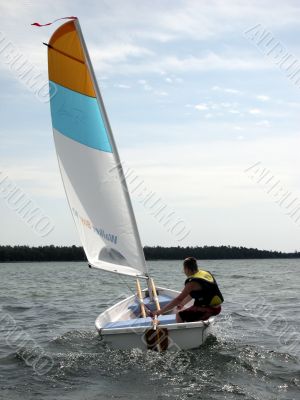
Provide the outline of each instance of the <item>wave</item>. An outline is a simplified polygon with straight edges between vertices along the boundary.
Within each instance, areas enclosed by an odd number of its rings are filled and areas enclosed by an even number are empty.
[[[11,312],[21,312],[26,311],[32,309],[32,306],[15,306],[9,305],[5,305],[1,308],[4,310]]]
[[[245,343],[243,337],[239,340],[223,335],[220,329],[215,329],[204,345],[198,349],[186,351],[159,353],[134,349],[127,351],[112,349],[105,345],[94,330],[72,330],[49,340],[44,350],[53,360],[53,367],[41,378],[53,382],[59,386],[71,389],[79,388],[88,381],[110,380],[115,385],[129,384],[146,387],[150,385],[160,388],[160,399],[164,399],[167,392],[171,399],[187,399],[191,397],[210,399],[233,399],[242,397],[247,400],[263,400],[287,399],[287,393],[293,393],[299,390],[299,360],[292,355],[264,348],[264,347]],[[16,353],[19,362],[24,362],[24,356],[32,355],[33,349],[24,347]],[[11,355],[7,361],[11,362]]]

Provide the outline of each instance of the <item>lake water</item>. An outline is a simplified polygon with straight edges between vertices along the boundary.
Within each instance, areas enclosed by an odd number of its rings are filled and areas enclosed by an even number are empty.
[[[131,294],[129,287],[134,288],[133,280],[87,268],[86,263],[20,263],[0,264],[0,398],[5,400],[52,399],[100,400],[105,399],[230,399],[295,400],[300,398],[300,342],[299,338],[300,318],[300,260],[281,260],[236,260],[206,261],[201,263],[202,267],[214,273],[225,298],[222,314],[217,319],[211,335],[205,345],[197,350],[158,354],[154,352],[124,351],[112,350],[103,345],[94,327],[95,317],[116,300]],[[181,261],[155,261],[148,264],[158,286],[166,286],[180,290],[185,279],[182,273]]]

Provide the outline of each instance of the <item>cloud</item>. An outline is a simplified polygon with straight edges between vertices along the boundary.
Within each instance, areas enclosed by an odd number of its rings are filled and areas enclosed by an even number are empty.
[[[66,1],[53,0],[47,4],[36,2],[19,2],[15,0],[7,2],[1,2],[0,7],[1,14],[6,16],[6,24],[13,26],[17,21],[19,26],[25,21],[34,21],[38,15],[41,22],[49,22],[49,15],[67,15],[72,11],[80,17],[84,29],[91,33],[92,37],[101,36],[106,43],[109,37],[115,38],[136,39],[149,39],[164,43],[182,38],[205,41],[224,37],[225,34],[246,29],[253,21],[253,25],[259,21],[263,24],[269,24],[271,19],[273,26],[280,27],[298,25],[300,11],[298,2],[288,1],[284,3],[278,3],[267,0],[263,3],[258,0],[254,0],[250,3],[246,4],[230,0],[225,3],[220,0],[212,2],[207,0],[199,1],[193,0],[176,2],[172,1],[162,2],[155,0],[153,5],[146,2],[138,2],[134,0],[127,0],[125,7],[123,1],[117,0],[113,2],[106,0],[99,1],[91,0],[87,8],[80,0]]]
[[[152,86],[144,79],[140,79],[139,81],[138,79],[138,84],[141,85],[141,86],[145,91],[150,92],[157,96],[164,97],[168,96],[168,94],[167,92],[163,90],[157,89]]]
[[[93,57],[97,62],[97,60],[101,61],[118,62],[123,61],[129,58],[136,58],[155,55],[152,51],[144,47],[139,46],[128,43],[118,43],[116,44],[112,43],[105,47],[100,48],[96,47],[92,48],[91,51],[93,53]]]
[[[131,87],[131,86],[124,84],[114,84],[115,87],[122,89],[130,89]]]
[[[200,111],[212,111],[204,116],[208,119],[214,115],[219,116],[219,117],[224,115],[224,111],[233,114],[241,114],[241,112],[237,109],[238,105],[238,103],[224,102],[217,103],[215,102],[209,101],[206,103],[200,103],[196,105],[192,106],[188,104],[187,103],[186,107],[192,107],[197,110]],[[214,114],[210,113],[212,112],[216,113]]]
[[[255,124],[258,126],[267,127],[265,128],[270,128],[271,124],[270,125],[270,121],[266,120],[262,120],[260,121],[259,121]]]
[[[100,73],[104,73],[108,75],[121,74],[130,74],[134,75],[145,74],[154,74],[177,73],[185,74],[191,72],[210,72],[215,70],[232,71],[245,71],[268,70],[273,68],[271,64],[267,62],[260,56],[255,56],[251,53],[238,57],[233,54],[220,54],[213,52],[200,56],[189,56],[185,57],[174,54],[165,56],[163,55],[158,56],[153,54],[144,49],[146,55],[142,57],[143,51],[134,53],[125,52],[119,55],[115,54],[112,58],[101,58],[100,51],[96,51],[99,53],[96,57],[95,68]],[[226,93],[239,94],[237,90],[228,88]],[[130,60],[131,57],[141,58],[138,63]],[[94,61],[93,49],[90,53]]]
[[[270,97],[266,95],[257,95],[256,98],[261,101],[266,102],[264,101],[269,101],[270,99]]]
[[[168,93],[165,91],[155,90],[154,93],[155,94],[159,96],[164,96],[162,97],[168,96]]]
[[[35,157],[31,165],[27,159],[20,160],[20,158],[16,164],[11,157],[6,163],[6,167],[3,171],[4,175],[8,176],[10,180],[14,181],[18,186],[26,191],[30,195],[35,197],[54,198],[60,199],[65,198],[64,190],[58,168],[57,163],[55,158],[51,159],[40,159]]]
[[[194,108],[200,111],[205,111],[209,109],[208,105],[203,103],[204,104],[199,104],[194,106]]]
[[[213,86],[211,89],[211,90],[216,91],[220,91],[225,93],[236,94],[241,94],[243,93],[239,90],[231,88],[223,88],[219,86]]]
[[[286,104],[291,107],[296,107],[296,108],[300,107],[300,103],[298,102],[287,102]],[[280,104],[282,104],[282,101],[279,101],[281,102],[277,102]]]
[[[166,71],[194,71],[217,70],[221,69],[226,70],[254,70],[258,68],[261,69],[268,69],[271,67],[260,57],[254,57],[249,54],[242,57],[238,57],[228,54],[218,54],[214,52],[209,52],[209,53],[200,57],[193,56],[185,57],[171,56],[165,57],[160,60],[158,60],[157,67]],[[225,89],[233,93],[237,93],[237,91],[233,89]]]
[[[141,80],[138,80],[138,82],[142,87],[145,91],[153,91],[153,87],[150,85],[149,85],[147,81],[143,79],[139,79]]]
[[[208,2],[187,1],[182,3],[172,2],[167,6],[157,3],[155,7],[129,0],[126,4],[126,14],[119,1],[113,2],[104,1],[108,11],[107,13],[99,13],[99,3],[90,1],[89,12],[85,12],[80,2],[72,1],[72,12],[82,15],[82,27],[93,64],[97,72],[106,74],[111,76],[117,74],[132,74],[183,73],[220,70],[229,71],[245,71],[270,69],[274,67],[254,50],[248,51],[235,44],[228,46],[222,51],[214,49],[210,51],[182,53],[174,47],[165,52],[165,48],[157,46],[156,40],[165,40],[180,41],[187,40],[191,43],[217,37],[222,33],[237,30],[242,32],[242,22],[231,24],[227,21],[237,21],[233,17],[239,9],[240,18],[245,18],[244,28],[248,25],[247,18],[251,15],[266,14],[267,6],[259,6],[259,13],[254,5],[242,7],[229,1],[225,8],[220,1],[218,7]],[[46,49],[41,48],[40,41],[47,42],[51,33],[59,24],[43,29],[35,29],[29,26],[24,34],[24,29],[12,29],[12,25],[24,27],[24,14],[28,21],[36,19],[38,10],[41,22],[48,21],[49,17],[54,11],[61,12],[59,2],[54,0],[48,7],[29,4],[25,7],[13,0],[7,4],[1,4],[2,15],[11,15],[12,20],[3,18],[2,29],[8,32],[10,37],[27,57],[45,73],[46,67]],[[234,88],[223,88],[224,92],[239,95],[240,91]],[[282,11],[285,16],[294,7],[286,4]],[[65,13],[70,12],[71,4],[66,0],[63,9]],[[170,77],[165,79],[179,82],[180,78],[174,79]],[[16,10],[22,10],[20,17]],[[278,19],[278,24],[283,22]],[[95,28],[101,26],[101,30]],[[226,24],[222,23],[226,19]]]
[[[262,112],[261,110],[257,108],[252,108],[254,109],[250,109],[248,110],[249,114],[256,115],[261,114]]]
[[[241,135],[230,140],[194,141],[188,144],[152,143],[144,149],[124,149],[123,154],[124,161],[134,168],[149,184],[155,190],[159,190],[165,198],[178,198],[187,206],[192,202],[196,204],[196,197],[205,193],[210,195],[203,197],[199,205],[217,207],[228,207],[255,202],[255,188],[253,183],[248,180],[243,171],[251,165],[260,160],[277,174],[279,179],[292,189],[298,188],[298,176],[295,168],[300,165],[297,153],[300,143],[300,139],[296,136],[288,136],[284,138],[260,138],[254,141],[245,139],[245,135]],[[235,131],[242,131],[241,127],[235,125]],[[249,190],[245,192],[245,184],[249,185]],[[178,183],[182,189],[178,192]],[[294,167],[291,162],[291,158],[295,163]],[[201,157],[199,157],[199,149],[201,149]],[[164,185],[167,179],[168,185]],[[264,201],[270,201],[266,197]],[[268,150],[272,148],[272,153]]]

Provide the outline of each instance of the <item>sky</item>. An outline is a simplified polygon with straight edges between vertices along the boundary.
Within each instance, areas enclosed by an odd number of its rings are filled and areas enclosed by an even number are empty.
[[[47,81],[47,51],[44,45],[61,22],[42,28],[31,27],[32,22],[46,23],[61,17],[76,15],[79,19],[125,170],[129,171],[172,217],[175,228],[171,229],[142,202],[132,182],[129,187],[143,245],[181,246],[226,245],[285,251],[299,251],[300,216],[299,135],[300,88],[297,69],[300,52],[299,36],[300,5],[299,1],[168,1],[125,0],[71,1],[12,1],[0,3],[0,115],[1,119],[0,176],[0,244],[55,245],[80,244],[65,196],[58,168],[52,134],[49,106],[44,93]],[[10,205],[2,181],[18,189],[52,225],[48,234],[43,235]],[[39,95],[14,69],[13,60],[18,55],[38,73]],[[184,229],[185,235],[178,235],[178,225]]]

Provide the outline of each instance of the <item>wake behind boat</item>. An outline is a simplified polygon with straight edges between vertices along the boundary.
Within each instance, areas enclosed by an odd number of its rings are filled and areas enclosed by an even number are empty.
[[[176,291],[160,287],[156,290],[153,280],[149,277],[142,246],[124,174],[116,146],[89,56],[77,18],[73,17],[55,31],[48,44],[48,58],[51,113],[54,137],[59,166],[68,202],[90,267],[147,280],[147,288],[142,291],[137,278],[137,293],[109,308],[96,318],[96,327],[103,340],[114,347],[126,349],[134,348],[162,350],[171,349],[187,349],[199,347],[205,340],[214,317],[208,318],[204,321],[188,322],[176,322],[175,307],[157,318],[150,312],[157,312],[180,294]]]

